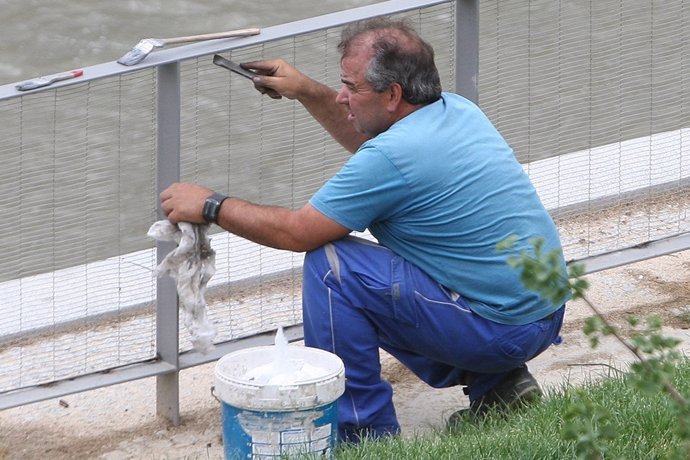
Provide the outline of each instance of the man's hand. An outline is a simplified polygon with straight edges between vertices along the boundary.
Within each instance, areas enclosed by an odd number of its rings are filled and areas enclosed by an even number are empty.
[[[281,95],[289,99],[295,99],[303,105],[307,110],[328,132],[332,137],[349,151],[354,153],[369,137],[356,131],[353,126],[348,120],[348,109],[336,101],[337,92],[325,85],[312,79],[298,71],[295,67],[282,60],[266,60],[242,63],[242,67],[255,71],[258,75],[253,78],[254,85],[258,91],[270,95],[270,92]]]
[[[240,64],[243,67],[254,71],[258,74],[253,80],[255,88],[263,94],[267,94],[274,98],[276,95],[299,100],[308,93],[310,87],[318,83],[296,70],[293,66],[282,60],[264,60],[245,63]]]
[[[213,194],[212,190],[190,183],[174,183],[160,193],[161,208],[171,223],[186,222],[203,224],[206,223],[202,215],[203,206],[206,198]]]

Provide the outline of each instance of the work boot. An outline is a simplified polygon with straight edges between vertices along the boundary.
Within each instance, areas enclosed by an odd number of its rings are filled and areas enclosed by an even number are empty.
[[[504,412],[518,408],[540,399],[542,392],[537,382],[528,370],[526,364],[507,373],[504,379],[479,399],[470,402],[470,407],[456,412],[451,415],[448,422],[448,427],[452,428],[459,424],[463,419],[476,420],[486,415],[491,411]]]

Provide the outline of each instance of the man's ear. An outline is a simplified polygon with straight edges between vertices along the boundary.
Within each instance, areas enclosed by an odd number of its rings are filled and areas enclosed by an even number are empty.
[[[403,92],[402,88],[400,84],[396,82],[391,84],[389,90],[390,94],[388,104],[388,110],[391,112],[397,111],[401,103],[404,102],[403,97]]]

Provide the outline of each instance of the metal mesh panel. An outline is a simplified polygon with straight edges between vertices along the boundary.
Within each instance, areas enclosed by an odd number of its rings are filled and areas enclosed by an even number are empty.
[[[3,165],[0,174],[0,208],[5,219],[0,224],[0,361],[0,391],[62,379],[145,360],[153,357],[155,332],[152,321],[133,313],[138,309],[150,310],[156,287],[151,273],[156,257],[151,251],[135,251],[152,245],[146,238],[147,226],[155,215],[155,121],[154,74],[149,71],[2,101],[0,109],[0,158]]]
[[[507,1],[481,1],[480,78],[480,104],[515,150],[548,208],[557,219],[568,259],[576,259],[599,254],[690,231],[687,214],[690,207],[690,190],[687,186],[690,160],[685,152],[690,114],[687,110],[689,82],[684,76],[688,61],[687,14],[682,0],[641,2],[632,0],[606,0],[595,2],[576,2],[541,0]]]
[[[0,393],[148,360],[155,356],[155,251],[145,232],[156,219],[156,69],[144,69],[87,83],[0,100],[0,209],[5,219],[0,226]],[[480,105],[511,144],[559,226],[568,259],[578,259],[690,231],[690,205],[687,96],[687,14],[682,0],[573,2],[540,0],[480,1]],[[261,97],[246,80],[212,64],[210,55],[181,61],[181,176],[186,180],[259,203],[299,208],[348,157],[296,102]],[[300,321],[301,255],[264,248],[222,232],[212,235],[218,267],[208,292],[209,316],[219,329],[216,342],[232,340]],[[234,50],[225,54],[237,61],[279,57],[291,62],[307,74],[334,87],[339,87],[337,44],[341,29],[335,27]],[[452,91],[455,73],[454,1],[405,13],[434,47],[444,88]],[[180,349],[191,348],[186,331],[181,330]]]

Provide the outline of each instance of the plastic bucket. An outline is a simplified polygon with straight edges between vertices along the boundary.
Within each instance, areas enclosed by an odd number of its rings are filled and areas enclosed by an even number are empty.
[[[240,350],[226,355],[219,360],[215,369],[215,392],[221,403],[221,416],[225,459],[280,459],[294,457],[306,457],[331,458],[337,435],[337,400],[344,392],[345,380],[343,363],[336,355],[319,349],[297,346],[286,346],[279,351],[280,357],[276,360],[277,346],[266,346]],[[264,370],[276,367],[295,371],[272,376]]]

